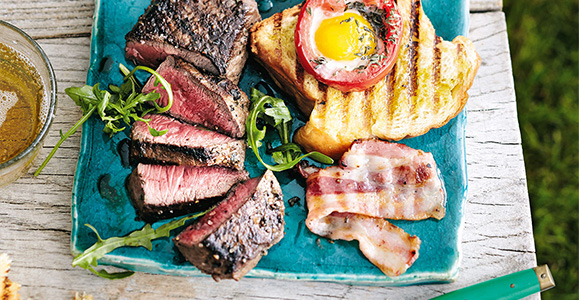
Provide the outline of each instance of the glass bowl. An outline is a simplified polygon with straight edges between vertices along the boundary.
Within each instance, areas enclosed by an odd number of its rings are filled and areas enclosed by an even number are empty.
[[[43,145],[44,140],[48,132],[53,119],[56,106],[56,81],[53,69],[46,55],[39,45],[28,35],[18,28],[6,22],[0,20],[0,42],[12,50],[20,54],[37,72],[43,87],[42,96],[37,99],[39,106],[38,123],[35,127],[36,135],[30,144],[21,150],[14,156],[8,160],[0,163],[0,187],[9,184],[17,179],[29,170],[34,159]],[[0,151],[3,146],[0,142]]]

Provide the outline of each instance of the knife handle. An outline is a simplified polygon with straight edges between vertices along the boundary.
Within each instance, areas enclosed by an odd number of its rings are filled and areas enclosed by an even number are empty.
[[[554,281],[547,265],[541,266],[521,271],[476,284],[435,298],[437,300],[509,300],[520,299],[535,293],[551,288],[555,286]]]

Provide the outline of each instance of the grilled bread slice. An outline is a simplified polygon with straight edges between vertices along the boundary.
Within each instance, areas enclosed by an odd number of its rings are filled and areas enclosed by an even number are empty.
[[[403,32],[399,56],[391,72],[382,81],[365,91],[345,93],[319,82],[310,74],[304,71],[298,60],[294,42],[294,33],[301,7],[297,6],[276,14],[252,27],[250,40],[251,50],[257,60],[266,68],[277,84],[289,94],[295,96],[299,109],[310,117],[309,122],[296,132],[295,140],[309,151],[319,151],[338,159],[355,139],[376,137],[387,140],[395,140],[422,135],[431,129],[441,127],[458,114],[466,104],[468,97],[467,91],[472,84],[480,63],[480,58],[470,40],[461,36],[455,38],[452,42],[444,41],[436,35],[432,25],[422,8],[420,0],[397,0],[398,7],[403,19]]]

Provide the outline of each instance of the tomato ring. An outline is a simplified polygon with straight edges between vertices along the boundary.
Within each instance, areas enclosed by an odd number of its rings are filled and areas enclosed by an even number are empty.
[[[355,0],[351,3],[344,0],[306,0],[301,9],[295,32],[295,44],[299,60],[305,71],[313,75],[317,80],[344,92],[357,91],[362,91],[376,84],[386,76],[392,68],[398,55],[402,30],[402,19],[393,0]],[[330,16],[342,14],[353,7],[360,10],[361,14],[372,14],[372,26],[377,37],[375,53],[357,67],[352,69],[342,68],[338,69],[326,67],[326,58],[320,54],[311,37],[317,29],[312,27],[314,15],[321,13]],[[379,19],[375,20],[377,15]]]

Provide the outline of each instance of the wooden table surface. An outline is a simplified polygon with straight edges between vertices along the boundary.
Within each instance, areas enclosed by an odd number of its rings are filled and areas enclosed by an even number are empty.
[[[468,196],[464,214],[464,229],[462,233],[462,260],[458,279],[454,283],[400,287],[376,287],[354,286],[332,283],[255,279],[215,282],[207,277],[200,278],[174,277],[139,273],[127,279],[112,281],[99,278],[82,269],[71,267],[70,241],[71,235],[71,197],[74,173],[80,146],[80,133],[67,140],[39,178],[33,178],[31,171],[13,184],[0,189],[0,253],[7,252],[13,260],[10,278],[21,284],[22,299],[45,299],[49,300],[72,299],[75,292],[86,292],[98,299],[383,299],[425,299],[499,276],[536,266],[536,260],[528,196],[505,21],[501,0],[471,0],[470,35],[481,57],[482,63],[472,88],[467,106],[466,146],[468,170]],[[38,41],[49,57],[55,70],[58,83],[58,106],[55,120],[44,146],[32,170],[36,168],[57,142],[60,130],[66,131],[80,118],[81,112],[64,93],[64,89],[71,86],[82,86],[85,82],[89,62],[91,26],[94,7],[94,0],[0,0],[0,19],[20,27]]]

